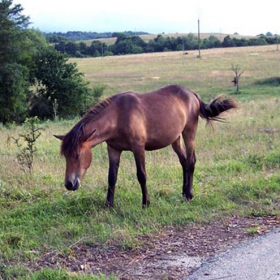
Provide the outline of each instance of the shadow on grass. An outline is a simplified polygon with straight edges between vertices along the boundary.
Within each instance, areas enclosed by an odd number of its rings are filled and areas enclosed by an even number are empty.
[[[280,86],[280,77],[270,77],[272,78],[262,79],[255,82],[256,85],[273,86]]]

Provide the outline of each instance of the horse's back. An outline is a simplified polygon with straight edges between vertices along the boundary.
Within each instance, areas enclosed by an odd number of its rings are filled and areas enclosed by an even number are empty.
[[[158,89],[158,90],[146,93],[126,92],[119,95],[120,99],[119,103],[121,107],[125,107],[122,109],[134,109],[134,107],[138,109],[142,107],[147,112],[153,112],[157,113],[162,110],[164,110],[166,114],[174,108],[177,109],[184,108],[184,111],[188,111],[190,108],[199,107],[199,103],[197,98],[195,94],[185,87],[178,85],[169,85],[164,87]],[[200,108],[194,108],[199,109]]]
[[[145,143],[146,149],[151,150],[161,148],[169,145],[175,141],[187,126],[196,126],[199,108],[199,102],[193,93],[183,86],[171,85],[159,89],[155,91],[143,94],[132,92],[128,92],[120,94],[116,104],[119,111],[119,120],[118,122],[121,130],[124,135],[129,135],[133,141],[138,141]]]

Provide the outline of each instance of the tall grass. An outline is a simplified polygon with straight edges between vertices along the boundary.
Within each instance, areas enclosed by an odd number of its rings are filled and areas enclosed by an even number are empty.
[[[172,83],[176,83],[184,85],[195,91],[203,97],[210,99],[217,94],[234,92],[234,88],[231,82],[234,76],[232,69],[232,65],[239,65],[244,72],[240,80],[240,91],[244,94],[239,97],[248,100],[253,98],[257,95],[259,96],[276,93],[274,87],[261,86],[254,83],[255,82],[273,77],[279,77],[280,73],[280,67],[278,61],[279,52],[276,51],[276,46],[270,46],[235,48],[204,50],[201,53],[202,59],[197,59],[198,51],[190,51],[185,55],[181,52],[172,52],[134,55],[80,59],[70,59],[74,62],[77,62],[79,69],[85,73],[85,78],[89,80],[92,85],[99,83],[107,85],[105,93],[109,95],[129,90],[141,92],[149,91],[161,86]]]
[[[9,128],[0,127],[0,214],[0,279],[13,275],[19,278],[39,279],[45,275],[50,275],[51,279],[64,279],[68,275],[66,271],[53,271],[31,272],[24,264],[26,260],[35,260],[49,251],[57,251],[67,255],[72,245],[77,243],[90,244],[98,244],[105,247],[113,244],[122,248],[131,248],[142,245],[138,238],[139,235],[155,233],[167,226],[181,227],[189,223],[206,223],[231,215],[279,215],[280,167],[279,87],[273,83],[264,82],[260,84],[255,82],[280,76],[280,68],[277,58],[279,54],[271,47],[250,48],[202,51],[202,59],[196,59],[196,52],[191,52],[187,57],[179,53],[168,53],[76,60],[80,69],[93,84],[97,82],[107,85],[106,90],[107,95],[130,89],[142,92],[170,83],[178,83],[186,85],[197,92],[207,101],[217,94],[224,93],[233,94],[231,64],[239,64],[245,71],[240,80],[240,94],[234,96],[239,100],[240,108],[226,114],[227,123],[216,123],[213,129],[200,120],[196,144],[197,161],[194,179],[194,200],[188,204],[181,196],[182,175],[180,165],[176,156],[170,147],[157,151],[147,153],[148,188],[151,199],[151,207],[145,210],[141,210],[141,191],[136,178],[134,160],[130,152],[123,153],[115,197],[115,206],[112,210],[103,208],[107,187],[108,158],[105,143],[93,148],[93,162],[87,173],[81,189],[75,192],[67,192],[63,185],[65,165],[64,159],[59,156],[59,141],[52,135],[66,133],[79,119],[74,120],[42,123],[42,135],[37,141],[38,155],[34,162],[34,172],[30,175],[22,173],[16,161],[17,148],[11,139],[22,132],[23,127],[13,126]]]

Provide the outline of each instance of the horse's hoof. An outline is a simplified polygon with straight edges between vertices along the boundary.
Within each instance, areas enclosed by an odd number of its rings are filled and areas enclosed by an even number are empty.
[[[113,204],[107,201],[106,201],[104,206],[106,207],[104,208],[109,208],[113,207]]]
[[[183,195],[188,203],[189,202],[193,199],[193,194],[187,194],[189,195],[184,194]]]
[[[150,205],[150,201],[148,201],[144,204],[143,202],[142,207],[142,209],[145,209],[149,207]]]

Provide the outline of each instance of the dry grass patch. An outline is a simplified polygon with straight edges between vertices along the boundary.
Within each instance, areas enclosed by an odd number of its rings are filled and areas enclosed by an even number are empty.
[[[83,59],[71,59],[72,62],[76,62],[80,71],[85,73],[85,77],[93,86],[100,83],[108,86],[105,91],[106,97],[116,93],[131,90],[139,92],[145,92],[150,91],[162,86],[175,83],[185,85],[199,94],[206,95],[213,91],[217,94],[234,91],[231,81],[234,74],[231,69],[231,64],[239,65],[244,72],[240,81],[240,87],[241,91],[256,81],[276,76],[280,76],[280,66],[278,62],[278,53],[275,46],[262,46],[258,47],[249,47],[218,49],[202,50],[202,59],[197,58],[198,51],[189,51],[187,56],[181,52],[171,52],[108,57],[91,58]]]

